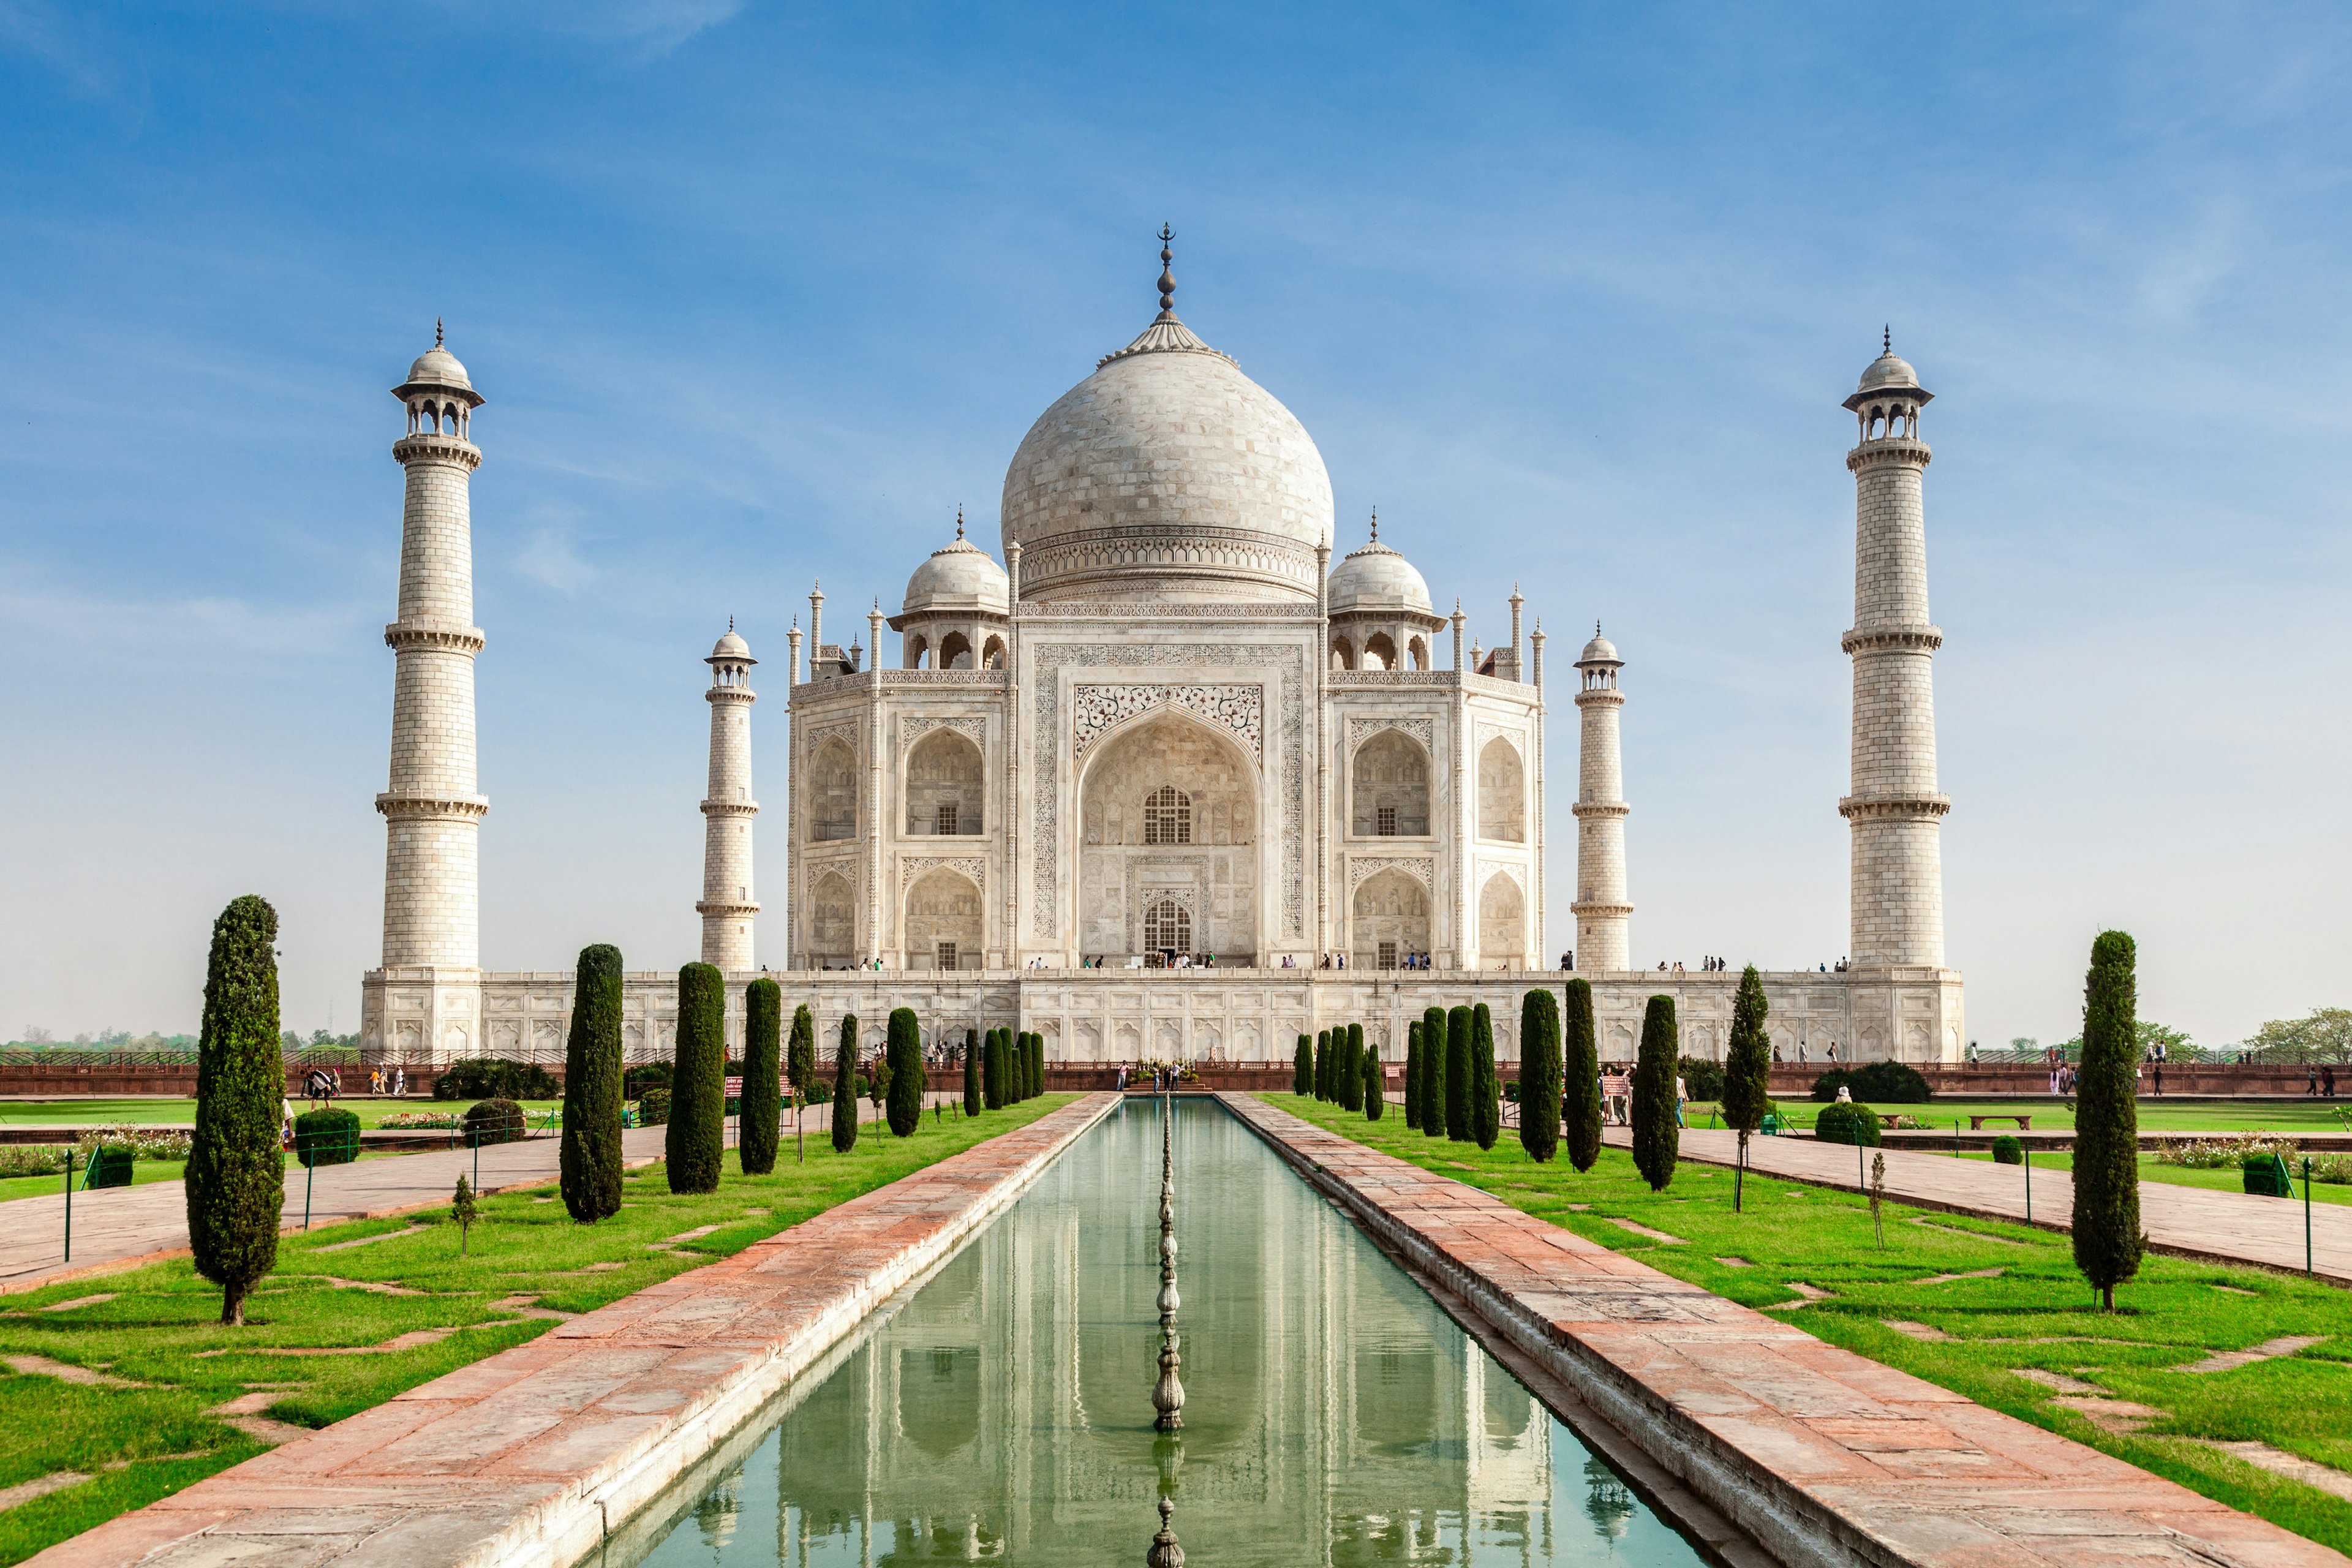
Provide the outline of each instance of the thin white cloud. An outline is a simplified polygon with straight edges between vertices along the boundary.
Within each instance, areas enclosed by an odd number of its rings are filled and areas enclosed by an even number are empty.
[[[570,538],[559,528],[542,527],[535,531],[527,546],[516,555],[514,565],[520,573],[552,591],[568,596],[576,595],[599,576],[595,568],[578,555]]]

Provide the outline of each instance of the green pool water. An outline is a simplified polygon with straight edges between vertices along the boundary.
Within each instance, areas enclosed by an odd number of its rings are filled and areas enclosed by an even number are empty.
[[[1412,1563],[1453,1564],[1698,1563],[1704,1559],[1384,1257],[1220,1105],[1182,1100],[1173,1105],[1184,1428],[1171,1437],[1154,1433],[1150,1393],[1157,1374],[1159,1110],[1140,1101],[1116,1110],[936,1274],[892,1303],[611,1544],[612,1568],[772,1564],[853,1565],[982,1560],[1024,1565],[1141,1563],[1158,1523],[1156,1500],[1166,1487],[1189,1567]]]

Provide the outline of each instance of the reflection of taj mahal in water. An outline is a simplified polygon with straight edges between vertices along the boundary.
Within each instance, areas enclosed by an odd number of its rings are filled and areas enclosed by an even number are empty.
[[[1331,484],[1315,443],[1288,410],[1177,319],[1164,247],[1159,316],[1037,418],[1005,473],[1001,507],[1003,565],[957,532],[914,572],[895,616],[874,605],[859,636],[828,640],[821,590],[785,635],[790,767],[783,789],[784,894],[755,951],[751,646],[731,626],[713,649],[701,955],[740,981],[766,963],[829,1023],[854,1010],[875,1033],[898,1005],[940,1031],[1011,1025],[1043,1032],[1053,1060],[1288,1059],[1297,1034],[1355,1020],[1394,1053],[1424,1005],[1489,1001],[1504,1056],[1514,1056],[1517,996],[1557,960],[1545,894],[1547,723],[1561,675],[1579,717],[1572,955],[1595,989],[1604,1054],[1630,1058],[1647,995],[1675,994],[1690,1055],[1721,1055],[1737,975],[1634,969],[1619,738],[1622,658],[1598,628],[1570,671],[1545,672],[1545,635],[1510,595],[1507,638],[1482,648],[1378,528],[1335,563]],[[469,424],[482,396],[437,342],[399,388],[409,428],[394,451],[407,471],[396,658],[383,966],[364,980],[364,1041],[404,1059],[536,1053],[562,1044],[569,973],[479,970],[475,843],[488,803],[476,793],[468,479],[481,459]],[[1942,636],[1927,618],[1919,413],[1930,395],[1889,349],[1843,405],[1857,419],[1856,619],[1843,639],[1853,665],[1849,968],[1766,976],[1783,1056],[1958,1059],[1963,1035],[1961,977],[1945,965],[1931,661]],[[674,974],[632,975],[626,1021],[633,1055],[664,1054],[674,1020]],[[882,668],[885,627],[899,635],[898,668]]]
[[[1003,1559],[1027,1563],[1139,1562],[1163,1477],[1173,1480],[1184,1547],[1195,1562],[1389,1562],[1458,1556],[1465,1529],[1516,1563],[1590,1560],[1580,1542],[1623,1529],[1633,1514],[1616,1482],[1521,1384],[1465,1336],[1421,1288],[1317,1194],[1289,1175],[1236,1117],[1205,1103],[1179,1107],[1178,1205],[1183,1261],[1184,1428],[1173,1443],[1153,1432],[1159,1108],[1133,1101],[1060,1158],[1025,1195],[869,1332],[783,1396],[782,1426],[700,1500],[675,1558],[718,1564]],[[761,1538],[729,1542],[752,1520]]]

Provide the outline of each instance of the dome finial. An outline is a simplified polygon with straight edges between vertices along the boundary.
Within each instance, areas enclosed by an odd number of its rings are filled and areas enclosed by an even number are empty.
[[[1379,521],[1376,505],[1371,509],[1370,521],[1370,539],[1372,542],[1378,542]]]
[[[730,613],[728,630],[731,634],[735,628],[735,618]]]
[[[1160,298],[1160,310],[1163,314],[1172,314],[1173,295],[1176,285],[1171,268],[1172,251],[1171,246],[1173,237],[1172,229],[1164,222],[1158,237],[1161,240],[1162,247],[1159,257],[1162,262],[1162,270],[1157,284]]]
[[[444,329],[442,317],[436,316],[436,348],[440,348],[444,346]]]
[[[965,534],[965,523],[962,508],[959,502],[957,514],[956,531],[956,536],[959,541],[964,540]]]
[[[1891,322],[1883,326],[1882,343],[1883,354],[1891,354]]]

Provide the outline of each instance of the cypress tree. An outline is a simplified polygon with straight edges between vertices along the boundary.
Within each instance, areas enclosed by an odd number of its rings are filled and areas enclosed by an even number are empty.
[[[1745,968],[1734,1001],[1721,1103],[1723,1118],[1738,1134],[1738,1154],[1735,1178],[1735,1213],[1744,1207],[1744,1173],[1749,1139],[1769,1110],[1769,1077],[1770,1047],[1767,1030],[1768,1003],[1757,968],[1751,963]]]
[[[1482,1151],[1491,1150],[1498,1140],[1500,1130],[1500,1089],[1496,1058],[1490,1006],[1482,1002],[1473,1009],[1470,1132]]]
[[[771,977],[750,982],[745,995],[746,1048],[739,1108],[739,1160],[743,1174],[764,1175],[773,1172],[779,1142],[782,1097],[782,1006],[780,984]]]
[[[1453,1142],[1468,1142],[1471,1136],[1472,1054],[1473,1014],[1467,1005],[1457,1005],[1447,1012],[1444,1089],[1444,1121],[1445,1136]]]
[[[978,1031],[968,1028],[963,1051],[963,1108],[965,1116],[977,1116],[982,1108],[983,1097]]]
[[[624,1073],[622,1056],[623,963],[617,947],[600,943],[583,948],[576,962],[573,1011],[567,1037],[562,1139],[559,1155],[560,1188],[568,1211],[576,1221],[593,1223],[618,1212],[623,1170],[622,1116]]]
[[[1631,1110],[1633,1153],[1637,1167],[1654,1191],[1663,1191],[1673,1179],[1678,1150],[1675,1085],[1680,1056],[1675,1005],[1671,996],[1654,995],[1648,1003],[1632,1088]]]
[[[723,973],[714,965],[694,962],[680,968],[678,982],[678,1007],[669,1120],[665,1132],[667,1184],[672,1194],[707,1194],[717,1190],[723,1166],[725,1047]]]
[[[1404,1083],[1402,1093],[1402,1107],[1407,1129],[1418,1130],[1420,1122],[1421,1091],[1420,1079],[1423,1068],[1422,1024],[1417,1020],[1408,1023]]]
[[[2137,1202],[2136,1079],[2136,944],[2128,933],[2107,930],[2095,939],[2085,985],[2082,1051],[2077,1085],[2076,1140],[2074,1164],[2073,1249],[2077,1267],[2100,1295],[2103,1309],[2113,1310],[2115,1287],[2136,1276],[2145,1243]]]
[[[1591,983],[1579,976],[1567,983],[1563,1058],[1565,1136],[1571,1163],[1580,1173],[1591,1171],[1601,1149],[1603,1107],[1600,1089],[1597,1040]]]
[[[1318,1030],[1316,1038],[1314,1056],[1314,1093],[1318,1100],[1328,1101],[1330,1034],[1328,1030]]]
[[[1002,1072],[1003,1065],[1000,1031],[992,1026],[983,1034],[981,1054],[981,1076],[982,1105],[987,1110],[1000,1110],[1003,1102]]]
[[[1558,1151],[1563,1098],[1559,1012],[1556,996],[1547,988],[1538,988],[1524,994],[1520,1028],[1521,1072],[1519,1082],[1520,1142],[1536,1163],[1549,1163]]]
[[[1302,1034],[1298,1038],[1298,1054],[1290,1062],[1290,1092],[1302,1098],[1315,1087],[1315,1046]]]
[[[224,1290],[221,1324],[242,1326],[244,1301],[252,1286],[275,1268],[284,1181],[279,1118],[285,1092],[275,945],[278,920],[273,907],[257,895],[233,899],[213,927],[201,1026],[195,1125],[183,1185],[195,1269]]]
[[[788,1079],[794,1093],[795,1137],[799,1158],[804,1163],[805,1152],[801,1120],[802,1108],[809,1102],[818,1075],[813,1016],[807,1005],[796,1005],[789,1039],[786,1068]]]
[[[1433,1006],[1425,1010],[1423,1025],[1423,1091],[1420,1127],[1426,1137],[1445,1136],[1444,1108],[1448,1017],[1444,1008]]]
[[[1037,1091],[1034,1058],[1032,1053],[1032,1036],[1030,1032],[1019,1031],[1016,1035],[1016,1061],[1017,1100],[1024,1102],[1034,1097]]]
[[[1385,1073],[1377,1047],[1367,1049],[1362,1058],[1362,1101],[1365,1113],[1369,1121],[1377,1121],[1382,1119],[1385,1108]]]
[[[1360,1022],[1348,1026],[1347,1060],[1349,1065],[1347,1109],[1361,1111],[1364,1108],[1364,1065],[1367,1058],[1363,1027]]]
[[[858,1022],[855,1014],[845,1016],[840,1026],[830,1109],[831,1140],[835,1152],[846,1153],[855,1148],[858,1136],[856,1083]]]
[[[922,1057],[919,1019],[912,1008],[895,1008],[888,1016],[887,1044],[890,1072],[887,1110],[887,1124],[893,1135],[909,1137],[919,1125],[926,1077]]]
[[[1045,1092],[1045,1052],[1043,1032],[1033,1032],[1031,1038],[1034,1067],[1033,1082],[1033,1093],[1041,1096]]]

